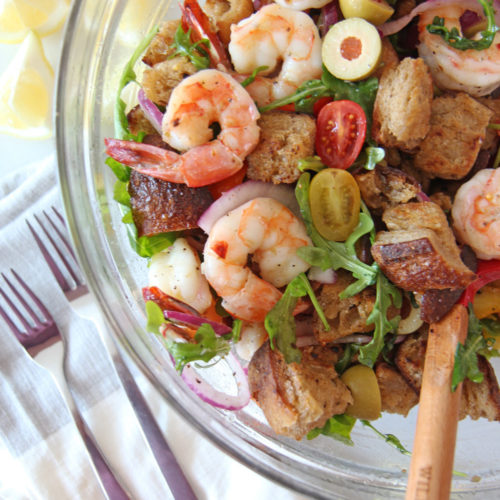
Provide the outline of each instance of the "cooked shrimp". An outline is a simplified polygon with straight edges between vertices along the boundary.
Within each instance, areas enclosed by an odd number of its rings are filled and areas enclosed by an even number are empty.
[[[500,259],[500,169],[482,169],[475,176],[461,186],[456,194],[452,209],[452,215],[455,231],[459,239],[470,246],[479,258],[486,259]]]
[[[260,129],[256,123],[260,115],[253,100],[245,89],[229,75],[218,70],[206,69],[186,78],[173,90],[162,123],[162,139],[182,154],[154,146],[128,141],[106,139],[107,154],[117,160],[145,174],[176,183],[184,183],[191,187],[199,187],[217,182],[237,172],[243,165],[244,158],[258,145]],[[221,130],[217,137],[213,140],[213,129],[209,126],[218,122]]]
[[[207,280],[201,272],[199,257],[184,238],[178,238],[170,247],[154,255],[151,259],[148,281],[150,286],[155,286],[165,293],[189,305],[202,314],[212,303],[212,297]]]
[[[321,8],[327,4],[332,0],[275,0],[276,3],[284,7],[288,7],[293,9],[302,11],[313,8]]]
[[[297,256],[296,251],[300,247],[312,245],[303,223],[287,208],[276,200],[269,198],[256,198],[233,210],[216,222],[212,228],[205,246],[202,270],[208,281],[223,300],[222,305],[233,315],[247,321],[262,322],[267,314],[281,297],[281,293],[277,288],[285,285],[300,273],[308,269],[309,265]],[[248,259],[251,254],[254,265],[258,265],[261,277],[256,276],[248,266]]]
[[[474,10],[483,18],[479,2],[465,3],[452,2],[445,4],[439,2],[436,7],[421,13],[418,26],[420,43],[418,47],[419,54],[429,67],[435,83],[443,89],[464,91],[474,96],[481,96],[489,94],[500,85],[500,32],[497,32],[492,44],[488,49],[480,50],[471,49],[463,51],[455,49],[448,45],[441,36],[429,33],[426,26],[431,24],[435,16],[444,18],[447,29],[455,27],[461,32],[460,18],[466,10]]]
[[[307,14],[272,3],[265,6],[256,13],[231,27],[231,39],[228,48],[235,70],[242,74],[249,74],[259,67],[267,65],[268,69],[259,73],[259,77],[250,85],[245,88],[259,105],[264,105],[276,99],[290,95],[303,83],[308,80],[318,78],[322,74],[321,39],[315,24]],[[279,76],[262,78],[263,75],[270,75],[276,71],[282,62]]]

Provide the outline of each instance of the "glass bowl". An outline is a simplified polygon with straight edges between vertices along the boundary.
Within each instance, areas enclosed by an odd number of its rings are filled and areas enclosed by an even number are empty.
[[[56,126],[60,184],[69,225],[83,270],[114,335],[165,398],[184,418],[225,451],[254,470],[292,489],[316,498],[403,498],[410,459],[358,422],[351,434],[355,445],[351,447],[327,437],[298,441],[274,435],[257,407],[253,404],[236,413],[219,410],[203,402],[187,388],[175,372],[163,348],[145,330],[145,316],[141,290],[147,279],[147,263],[132,251],[128,242],[118,205],[113,199],[114,175],[105,163],[103,138],[113,136],[113,108],[122,69],[143,36],[162,19],[179,17],[178,7],[165,1],[138,0],[83,0],[75,2],[67,24],[57,88]],[[467,419],[459,424],[457,443],[453,487],[453,498],[497,498],[500,494],[500,435],[497,424]],[[414,408],[407,418],[388,414],[374,423],[378,430],[396,435],[407,448],[411,449],[417,412]]]

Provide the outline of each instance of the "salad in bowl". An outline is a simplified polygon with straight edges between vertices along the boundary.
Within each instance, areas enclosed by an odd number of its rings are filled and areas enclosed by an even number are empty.
[[[469,310],[468,338],[457,350],[450,392],[462,384],[460,417],[471,423],[500,421],[500,393],[493,365],[500,322],[500,165],[499,143],[500,103],[496,91],[500,84],[500,12],[498,2],[465,0],[449,1],[304,0],[254,1],[184,0],[178,13],[154,27],[129,56],[115,87],[114,132],[105,136],[106,165],[113,171],[114,211],[120,206],[121,231],[141,261],[143,326],[160,355],[202,403],[222,410],[271,439],[281,435],[292,454],[310,441],[312,448],[303,455],[312,460],[316,440],[320,448],[337,447],[359,446],[352,434],[356,423],[385,447],[409,456],[411,444],[391,433],[390,422],[410,421],[418,404],[429,329],[460,302]]]

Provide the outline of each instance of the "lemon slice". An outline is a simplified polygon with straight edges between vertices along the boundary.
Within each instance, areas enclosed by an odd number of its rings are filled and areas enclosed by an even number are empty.
[[[66,0],[0,0],[0,43],[20,43],[31,29],[41,37],[49,35],[61,28],[66,18],[69,8],[69,2]]]
[[[54,73],[44,54],[43,47],[39,38],[35,33],[29,32],[12,61],[0,78],[0,132],[25,138],[42,139],[50,137],[52,133],[51,123],[54,80]]]

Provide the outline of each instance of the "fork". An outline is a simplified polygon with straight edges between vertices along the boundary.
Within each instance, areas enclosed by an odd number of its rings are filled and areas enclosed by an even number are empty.
[[[112,356],[117,373],[148,441],[152,452],[175,498],[185,500],[196,500],[196,496],[165,439],[141,392],[128,368],[118,352]],[[42,211],[46,225],[36,214],[34,217],[53,250],[52,253],[41,236],[27,220],[27,224],[40,249],[45,260],[69,302],[72,302],[88,293],[88,288],[81,277],[81,273],[74,252],[68,240],[64,217],[52,206],[53,217]],[[59,264],[54,257],[54,251],[59,259]],[[47,226],[51,228],[55,235],[51,234]],[[61,247],[65,248],[66,252],[61,251]]]
[[[11,267],[10,272],[20,286],[16,286],[5,274],[1,273],[2,278],[9,288],[13,297],[17,298],[17,303],[12,299],[10,294],[0,287],[0,294],[10,309],[10,313],[0,303],[0,315],[4,320],[21,345],[33,356],[39,351],[41,346],[48,347],[48,340],[57,341],[60,337],[59,330],[53,318],[45,306],[20,276]],[[116,500],[128,499],[128,497],[114,477],[92,440],[86,432],[80,416],[74,416],[75,422],[109,499]],[[27,358],[30,363],[25,366],[25,370],[39,381],[38,387],[50,387],[53,383],[51,375],[31,358]],[[14,317],[21,324],[22,328],[17,325]],[[47,398],[50,402],[53,398]]]

